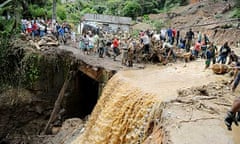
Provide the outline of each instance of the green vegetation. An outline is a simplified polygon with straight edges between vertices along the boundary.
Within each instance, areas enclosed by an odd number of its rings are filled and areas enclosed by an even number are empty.
[[[182,5],[187,4],[187,0],[163,0],[159,1],[153,0],[100,0],[87,0],[89,1],[81,0],[77,0],[72,3],[62,4],[60,0],[57,0],[57,15],[58,20],[66,20],[66,19],[78,21],[84,13],[95,13],[113,15],[126,16],[135,18],[142,15],[147,14],[154,13],[158,13],[162,10],[171,8],[176,5]],[[37,18],[35,17],[52,18],[52,12],[53,0],[45,0],[47,1],[39,0],[13,0],[5,7],[15,7],[16,2],[18,3],[17,6],[20,11],[21,9],[22,16],[26,18]],[[0,0],[0,4],[2,2],[4,1]]]
[[[238,18],[240,18],[240,1],[239,0],[235,0],[235,8],[234,12],[233,17]]]
[[[34,83],[35,82],[37,81],[40,75],[40,64],[41,56],[40,54],[28,53],[30,54],[26,54],[21,61],[22,80],[22,83],[28,86],[28,83],[30,87],[32,87]]]

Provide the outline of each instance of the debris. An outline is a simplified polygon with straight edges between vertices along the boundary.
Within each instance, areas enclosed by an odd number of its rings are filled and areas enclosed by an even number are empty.
[[[213,72],[216,74],[223,74],[228,73],[230,69],[229,68],[227,65],[223,64],[213,64],[212,67]]]

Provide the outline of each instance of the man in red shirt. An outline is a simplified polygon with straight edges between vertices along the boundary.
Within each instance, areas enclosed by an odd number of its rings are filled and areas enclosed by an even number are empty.
[[[197,58],[199,53],[201,49],[201,42],[199,41],[197,41],[194,46],[194,50],[193,53],[195,57],[196,58]]]
[[[35,36],[38,35],[38,26],[35,20],[34,23],[32,26],[32,37],[34,41]]]
[[[177,32],[175,28],[173,28],[172,31],[172,35],[173,37],[171,45],[172,44],[173,45],[176,38],[176,36]]]
[[[115,62],[116,58],[120,53],[118,46],[119,48],[119,39],[115,37],[115,38],[112,43],[113,45],[114,59]]]

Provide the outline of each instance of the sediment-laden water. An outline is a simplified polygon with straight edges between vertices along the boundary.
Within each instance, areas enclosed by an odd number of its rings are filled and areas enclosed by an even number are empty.
[[[88,144],[92,143],[97,144],[120,144],[124,143],[133,144],[141,143],[150,135],[152,131],[157,125],[160,120],[161,110],[161,101],[153,95],[149,93],[146,93],[137,88],[131,86],[119,76],[115,76],[108,82],[99,101],[98,102],[88,122],[84,133],[71,144]]]

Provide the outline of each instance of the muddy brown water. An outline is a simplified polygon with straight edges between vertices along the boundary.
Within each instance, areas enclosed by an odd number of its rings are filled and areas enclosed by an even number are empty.
[[[229,131],[228,134],[233,137],[234,144],[239,144],[240,142],[240,135],[239,137],[240,131],[240,127],[239,126],[237,127],[238,126],[233,126],[232,129],[232,131]]]
[[[147,131],[149,124],[152,120],[157,120],[161,114],[157,112],[161,109],[161,103],[175,99],[178,95],[176,90],[206,85],[211,82],[216,82],[228,79],[228,76],[217,75],[213,74],[212,69],[204,70],[204,60],[200,60],[191,63],[183,64],[176,64],[164,67],[164,68],[157,66],[147,66],[147,68],[142,70],[130,70],[118,72],[108,83],[104,89],[103,93],[94,110],[87,124],[85,131],[76,138],[72,140],[72,144],[85,143],[93,143],[97,144],[108,143],[112,144],[125,143],[141,143],[147,136]],[[185,123],[185,129],[182,129],[182,133],[177,133],[177,131],[173,131],[175,134],[175,139],[174,144],[188,143],[192,139],[196,144],[209,143],[209,142],[216,143],[216,136],[222,139],[223,142],[239,144],[240,142],[238,135],[239,131],[239,128],[234,128],[233,132],[228,132],[226,128],[218,124],[224,125],[222,118],[208,121],[213,124],[209,128],[207,124],[204,128],[200,126],[196,123],[192,128],[191,123]],[[206,133],[207,131],[211,132],[210,134]],[[204,137],[205,134],[208,138]],[[182,139],[184,136],[186,139]]]

